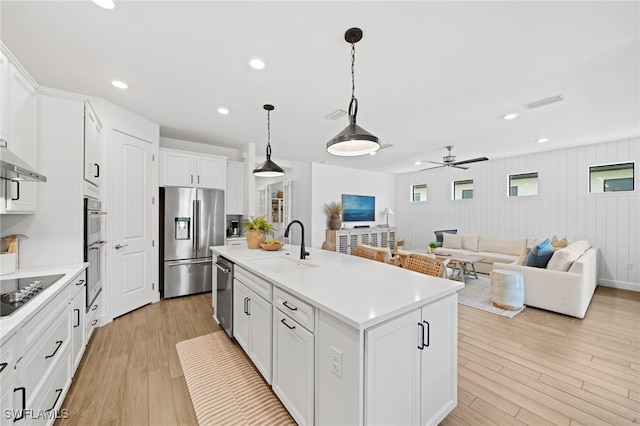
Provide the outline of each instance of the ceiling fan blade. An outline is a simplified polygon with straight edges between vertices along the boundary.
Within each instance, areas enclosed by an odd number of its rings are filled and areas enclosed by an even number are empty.
[[[421,169],[418,171],[422,171],[434,169],[439,168],[447,166],[443,164],[443,165],[427,168]],[[436,164],[438,164],[437,162]]]
[[[470,168],[466,167],[465,167],[454,165],[452,163],[451,167],[460,169],[467,170]]]
[[[438,164],[443,166],[447,165],[445,164],[440,162],[426,161],[429,163]]]
[[[476,158],[467,160],[459,161],[452,163],[452,165],[457,165],[473,163],[478,162],[490,160],[486,157],[478,157],[480,158]]]

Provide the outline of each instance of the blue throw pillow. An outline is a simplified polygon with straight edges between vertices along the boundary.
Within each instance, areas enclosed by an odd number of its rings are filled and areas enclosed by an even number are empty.
[[[532,248],[529,253],[525,262],[525,266],[537,267],[538,268],[546,268],[547,265],[554,253],[554,250],[549,239],[547,239]]]

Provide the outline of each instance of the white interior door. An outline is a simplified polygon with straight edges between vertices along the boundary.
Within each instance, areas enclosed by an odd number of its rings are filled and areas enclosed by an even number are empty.
[[[111,310],[114,318],[136,309],[151,302],[153,295],[152,285],[153,275],[152,270],[153,266],[152,195],[153,170],[152,163],[153,144],[113,129],[111,137],[113,156],[113,196],[109,214],[112,218],[113,230],[113,240],[110,245],[112,252],[112,268],[113,274],[110,280]]]

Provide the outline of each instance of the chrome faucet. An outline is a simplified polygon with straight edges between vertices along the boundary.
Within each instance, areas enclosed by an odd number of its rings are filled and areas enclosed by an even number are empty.
[[[295,223],[297,223],[300,225],[302,233],[300,251],[300,259],[305,259],[309,254],[310,253],[305,250],[304,229],[304,225],[298,220],[293,220],[288,224],[283,237],[288,238],[289,236],[289,230],[291,226]]]

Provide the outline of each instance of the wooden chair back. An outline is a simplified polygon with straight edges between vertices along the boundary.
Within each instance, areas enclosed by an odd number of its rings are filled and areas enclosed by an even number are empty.
[[[441,260],[429,256],[416,253],[411,253],[403,260],[403,267],[406,269],[437,277],[444,277],[445,265]]]
[[[366,246],[358,245],[360,246],[356,246],[352,254],[355,256],[361,257],[373,260],[376,260],[376,252],[373,248]]]
[[[324,241],[322,244],[321,249],[325,250],[334,251],[335,251],[335,247],[334,244],[328,241]]]

